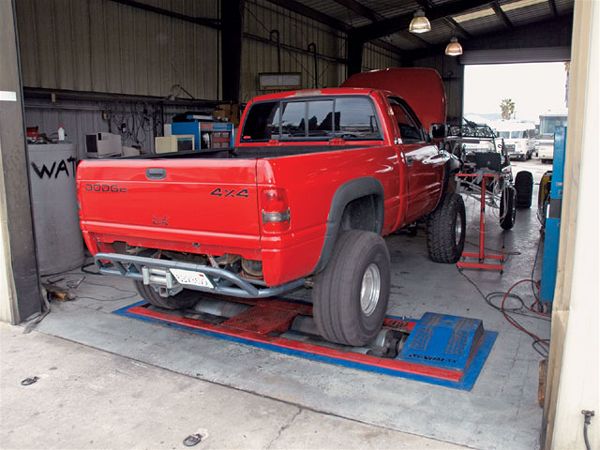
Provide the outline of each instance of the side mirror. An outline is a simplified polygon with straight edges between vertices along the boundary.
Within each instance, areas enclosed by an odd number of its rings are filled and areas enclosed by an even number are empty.
[[[441,139],[445,137],[446,137],[446,125],[442,123],[432,123],[430,129],[430,134],[433,139]]]

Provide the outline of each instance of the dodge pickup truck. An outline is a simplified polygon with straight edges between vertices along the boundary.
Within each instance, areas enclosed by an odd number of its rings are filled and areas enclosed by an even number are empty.
[[[453,191],[452,173],[458,169],[457,160],[434,144],[443,136],[445,117],[445,96],[440,76],[432,69],[389,69],[352,76],[342,87],[294,91],[258,96],[245,108],[234,148],[197,152],[183,152],[140,157],[81,161],[77,175],[81,230],[87,245],[102,273],[133,278],[140,294],[154,306],[171,309],[191,308],[198,300],[199,292],[250,298],[274,297],[302,287],[312,288],[313,314],[318,330],[326,340],[355,346],[369,343],[380,331],[387,307],[390,288],[390,256],[383,237],[423,219],[426,223],[429,256],[436,262],[451,263],[459,260],[465,240],[465,211],[462,197]]]

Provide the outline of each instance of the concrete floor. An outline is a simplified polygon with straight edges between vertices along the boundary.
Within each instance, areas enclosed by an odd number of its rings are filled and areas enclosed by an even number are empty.
[[[197,449],[302,449],[309,448],[380,449],[386,448],[458,450],[462,447],[325,414],[287,403],[203,381],[41,333],[23,334],[21,328],[0,324],[0,389],[1,397],[0,420],[0,449],[74,449],[95,448],[128,449],[141,448],[166,449],[187,448],[181,444],[187,435],[199,433],[204,436]],[[20,381],[35,374],[40,380],[29,386],[21,386]]]
[[[508,324],[502,315],[488,306],[474,288],[452,265],[435,264],[428,260],[424,232],[413,238],[402,235],[391,236],[387,240],[392,256],[393,274],[389,313],[417,318],[428,311],[458,315],[482,319],[487,329],[499,332],[499,336],[479,379],[470,393],[417,382],[327,365],[218,340],[110,314],[113,310],[139,299],[129,281],[88,275],[74,291],[78,294],[78,301],[53,304],[53,312],[37,327],[40,332],[61,337],[138,361],[216,384],[233,387],[232,396],[242,396],[244,391],[279,400],[298,408],[316,411],[364,423],[460,445],[485,449],[537,449],[542,411],[537,402],[538,364],[541,357],[531,348],[531,339]],[[491,210],[488,214],[488,247],[497,249],[504,243],[506,251],[516,253],[508,260],[504,275],[476,271],[465,272],[485,293],[505,290],[517,280],[530,277],[539,234],[535,208],[518,212],[516,227],[511,232],[502,232]],[[469,224],[468,243],[477,242],[478,203],[467,198]],[[549,337],[549,322],[522,318],[522,323],[542,337]],[[515,172],[521,169],[532,170],[537,181],[549,166],[532,161],[515,164]],[[230,405],[222,401],[220,414],[224,414],[233,430],[244,421],[230,412]],[[337,441],[324,440],[321,445],[315,441],[298,441],[300,447],[338,447]],[[276,414],[260,421],[260,435],[282,419]],[[533,300],[530,287],[525,285],[516,290],[528,304]],[[150,389],[142,369],[134,379],[140,389]],[[82,278],[80,273],[65,274],[61,283],[76,282]],[[297,419],[293,422],[303,433],[310,429],[310,420],[306,418],[306,430]],[[265,447],[257,440],[256,447]],[[386,447],[383,441],[376,446]],[[425,448],[416,444],[411,448]]]

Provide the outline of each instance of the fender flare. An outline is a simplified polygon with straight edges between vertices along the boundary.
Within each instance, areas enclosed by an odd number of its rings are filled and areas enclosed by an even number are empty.
[[[346,182],[337,189],[333,197],[327,219],[327,225],[324,242],[319,260],[313,272],[316,273],[324,269],[328,263],[331,257],[335,243],[340,232],[343,213],[347,205],[351,202],[360,198],[371,195],[377,196],[382,201],[376,202],[376,219],[375,228],[377,233],[381,235],[384,219],[384,191],[380,181],[372,177],[363,177]]]

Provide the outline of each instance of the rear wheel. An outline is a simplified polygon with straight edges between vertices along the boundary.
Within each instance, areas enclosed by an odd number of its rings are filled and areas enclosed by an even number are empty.
[[[172,310],[185,309],[192,308],[197,302],[199,300],[197,292],[185,289],[173,296],[163,297],[151,286],[145,285],[142,282],[136,281],[135,284],[139,294],[154,306],[161,308]]]
[[[387,308],[390,286],[390,257],[384,239],[376,233],[358,230],[350,230],[341,234],[335,245],[332,257],[326,268],[314,278],[313,301],[313,315],[320,334],[327,340],[345,345],[362,346],[374,339],[380,331]]]
[[[515,202],[516,198],[516,192],[514,188],[510,186],[505,186],[502,191],[500,206],[500,226],[505,230],[509,230],[513,228],[515,222],[516,216],[516,206]]]
[[[466,231],[466,218],[464,201],[460,195],[455,193],[447,193],[442,200],[435,211],[431,213],[427,221],[427,242],[430,259],[435,262],[444,263],[455,263],[460,259],[464,246]]]
[[[533,183],[533,176],[531,172],[527,171],[521,171],[516,175],[515,179],[514,186],[516,190],[516,207],[521,208],[530,208],[532,203]]]

